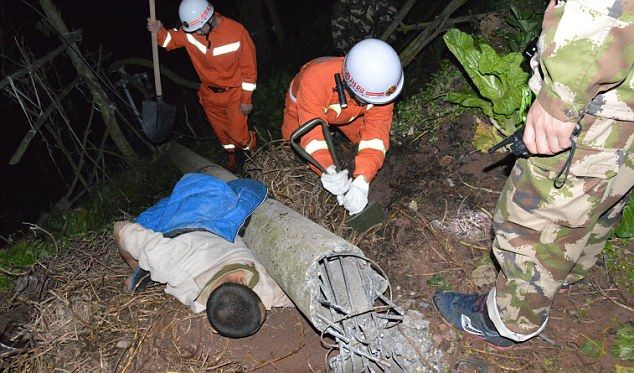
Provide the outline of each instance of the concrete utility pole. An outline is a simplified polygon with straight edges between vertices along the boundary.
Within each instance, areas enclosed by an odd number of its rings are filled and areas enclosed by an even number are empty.
[[[368,259],[359,248],[274,199],[267,199],[253,214],[243,237],[244,241],[273,278],[318,331],[334,340],[331,347],[340,351],[328,361],[332,372],[435,372],[443,370],[440,351],[433,347],[429,330],[429,322],[418,312],[410,310],[406,313],[392,302],[389,281],[375,263]],[[231,173],[177,143],[172,143],[167,151],[168,156],[183,173],[190,172],[204,173],[229,181],[237,177]]]

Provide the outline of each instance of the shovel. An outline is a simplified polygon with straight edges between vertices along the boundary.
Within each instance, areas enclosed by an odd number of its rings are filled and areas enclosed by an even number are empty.
[[[152,101],[143,101],[142,106],[142,127],[143,131],[152,143],[159,144],[168,140],[171,134],[176,110],[175,106],[167,104],[163,102],[160,72],[159,66],[158,53],[157,36],[155,32],[151,32],[153,65],[156,95],[156,102]],[[150,12],[150,17],[151,21],[156,21],[155,0],[149,0]]]
[[[292,147],[300,156],[320,170],[325,173],[326,171],[323,166],[316,161],[313,157],[300,146],[299,139],[318,125],[322,125],[322,132],[335,166],[337,172],[341,170],[339,162],[336,156],[331,133],[326,122],[319,118],[315,118],[303,124],[293,132],[290,138]],[[346,221],[346,225],[358,232],[363,232],[373,226],[384,222],[387,217],[386,213],[380,205],[374,201],[370,201],[366,207],[361,212],[350,217]]]

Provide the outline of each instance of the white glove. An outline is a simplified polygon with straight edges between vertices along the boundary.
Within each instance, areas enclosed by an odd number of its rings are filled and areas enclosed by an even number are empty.
[[[325,189],[334,195],[341,195],[348,191],[351,183],[348,177],[348,170],[346,169],[337,173],[334,165],[330,165],[326,170],[326,172],[322,174],[321,179],[322,184]]]
[[[364,209],[368,202],[369,184],[362,175],[358,175],[351,184],[348,191],[343,198],[343,205],[349,212],[351,216],[360,212]]]
[[[344,198],[344,194],[341,194],[336,196],[337,200],[339,206],[342,206],[343,204]]]

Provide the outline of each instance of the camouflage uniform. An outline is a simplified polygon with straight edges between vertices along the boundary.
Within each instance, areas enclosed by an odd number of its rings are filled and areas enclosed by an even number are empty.
[[[494,216],[495,240],[492,249],[502,268],[495,287],[488,295],[487,302],[490,317],[501,335],[516,341],[523,341],[541,332],[546,323],[553,298],[564,283],[571,284],[584,278],[599,256],[613,226],[617,223],[634,181],[634,0],[570,0],[556,4],[552,1],[544,15],[543,28],[538,47],[539,52],[532,64],[535,73],[530,83],[541,105],[552,115],[560,120],[581,123],[583,130],[578,138],[568,177],[562,188],[554,188],[553,181],[565,163],[570,151],[549,157],[534,157],[518,160],[501,194]]]
[[[343,55],[357,42],[367,38],[373,37],[380,38],[381,34],[392,22],[396,16],[397,10],[390,0],[337,0],[333,6],[332,25],[332,34],[335,50]]]

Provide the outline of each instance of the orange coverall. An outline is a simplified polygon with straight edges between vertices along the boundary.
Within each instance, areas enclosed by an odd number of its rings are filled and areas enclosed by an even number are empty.
[[[217,17],[221,17],[219,26],[207,36],[193,33],[186,33],[181,29],[168,29],[162,28],[157,35],[157,40],[159,45],[169,50],[185,47],[196,71],[201,81],[201,85],[198,92],[199,100],[218,139],[225,149],[230,152],[236,149],[248,149],[249,144],[252,140],[247,127],[247,116],[240,112],[239,107],[240,103],[247,104],[252,104],[252,94],[256,87],[257,69],[254,45],[247,30],[239,23],[216,12]]]
[[[363,175],[370,183],[382,166],[389,144],[394,104],[378,105],[367,104],[361,107],[346,92],[348,107],[344,109],[340,107],[335,85],[334,74],[341,72],[344,57],[323,57],[311,61],[304,65],[294,78],[286,95],[282,135],[285,139],[289,140],[293,131],[306,122],[315,118],[321,118],[331,126],[337,126],[349,140],[358,145],[353,176]],[[333,163],[320,127],[316,127],[301,138],[300,145],[325,168]],[[320,174],[318,170],[311,165],[312,170]]]

